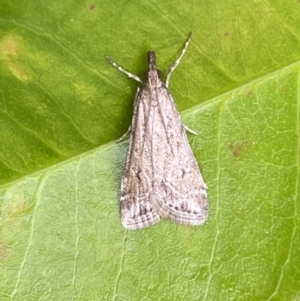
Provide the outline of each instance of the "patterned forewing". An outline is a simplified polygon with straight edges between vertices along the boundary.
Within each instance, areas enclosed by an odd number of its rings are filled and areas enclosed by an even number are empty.
[[[151,135],[147,136],[149,140],[147,144],[152,146],[150,151],[152,158],[153,169],[152,193],[150,197],[151,203],[156,212],[163,218],[167,218],[177,223],[191,225],[198,225],[203,223],[206,219],[208,214],[207,187],[204,182],[197,163],[194,157],[188,141],[184,127],[174,101],[166,88],[163,86],[157,91],[159,101],[158,105],[151,108]]]
[[[137,229],[153,225],[160,221],[160,216],[154,210],[149,201],[152,190],[152,186],[151,155],[148,148],[143,147],[147,130],[147,120],[149,115],[150,105],[150,99],[147,91],[143,90],[137,92],[135,101],[133,118],[132,118],[130,142],[121,184],[121,196],[120,200],[121,214],[121,218],[123,226],[128,229]]]

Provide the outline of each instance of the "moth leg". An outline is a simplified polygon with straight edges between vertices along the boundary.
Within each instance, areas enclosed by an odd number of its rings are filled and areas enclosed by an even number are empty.
[[[185,45],[180,55],[177,59],[173,64],[170,69],[167,75],[165,84],[168,89],[168,87],[169,83],[172,72],[175,70],[178,65],[179,65],[180,61],[185,53],[190,42],[192,36],[192,32],[191,31],[185,43]]]
[[[129,127],[125,134],[117,140],[117,143],[119,143],[124,140],[124,138],[130,134],[131,130],[131,126],[129,126]]]
[[[120,66],[110,58],[106,56],[105,58],[115,67],[120,71],[123,73],[125,73],[128,77],[133,79],[141,83],[143,83],[143,82],[138,76],[131,73],[127,71]]]
[[[183,125],[186,131],[187,131],[195,135],[198,135],[198,133],[192,130],[188,127],[185,125]]]

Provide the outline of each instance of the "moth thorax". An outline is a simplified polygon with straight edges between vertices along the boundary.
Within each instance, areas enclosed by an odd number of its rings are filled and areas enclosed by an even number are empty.
[[[158,70],[150,70],[146,72],[145,77],[146,75],[146,80],[147,80],[150,86],[155,87],[160,86],[161,80],[160,82],[160,78],[161,72]]]

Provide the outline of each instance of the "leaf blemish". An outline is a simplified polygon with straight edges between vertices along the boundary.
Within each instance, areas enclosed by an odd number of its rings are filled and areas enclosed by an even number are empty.
[[[21,66],[21,65],[13,63],[10,63],[9,65],[9,69],[18,79],[23,80],[28,80],[30,76],[26,69]]]
[[[0,51],[3,57],[4,57],[7,59],[9,59],[16,56],[20,53],[21,49],[20,37],[19,39],[18,37],[11,35],[7,35],[9,36],[5,36],[0,43]]]
[[[4,59],[7,63],[7,67],[14,76],[21,80],[27,80],[31,77],[30,74],[31,73],[26,66],[23,66],[19,61],[19,57],[22,52],[22,39],[18,36],[10,34],[3,37],[3,38],[0,42],[0,57]]]
[[[6,258],[8,254],[8,247],[5,245],[1,243],[0,244],[0,260],[2,260]]]
[[[238,159],[240,157],[244,150],[244,146],[245,146],[243,142],[236,142],[238,143],[233,143],[229,144],[229,148],[234,158],[234,159]]]

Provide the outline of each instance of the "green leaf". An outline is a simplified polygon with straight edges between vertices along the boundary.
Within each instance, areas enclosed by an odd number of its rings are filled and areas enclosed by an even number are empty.
[[[300,58],[300,2],[224,1],[207,1],[193,2],[159,1],[96,2],[72,1],[48,2],[11,0],[0,5],[0,128],[0,191],[1,225],[0,248],[0,300],[300,300],[299,178],[300,127],[299,84]],[[178,55],[191,29],[194,35],[187,53],[172,76],[170,89],[186,125],[198,132],[198,136],[189,136],[191,145],[209,189],[210,214],[208,222],[200,227],[185,227],[164,221],[153,227],[136,231],[125,231],[121,226],[118,207],[119,187],[128,141],[116,145],[115,140],[125,132],[130,124],[134,96],[138,84],[119,72],[106,62],[103,56],[108,55],[125,68],[141,77],[146,69],[146,53],[150,48],[156,50],[159,68],[165,73]]]

